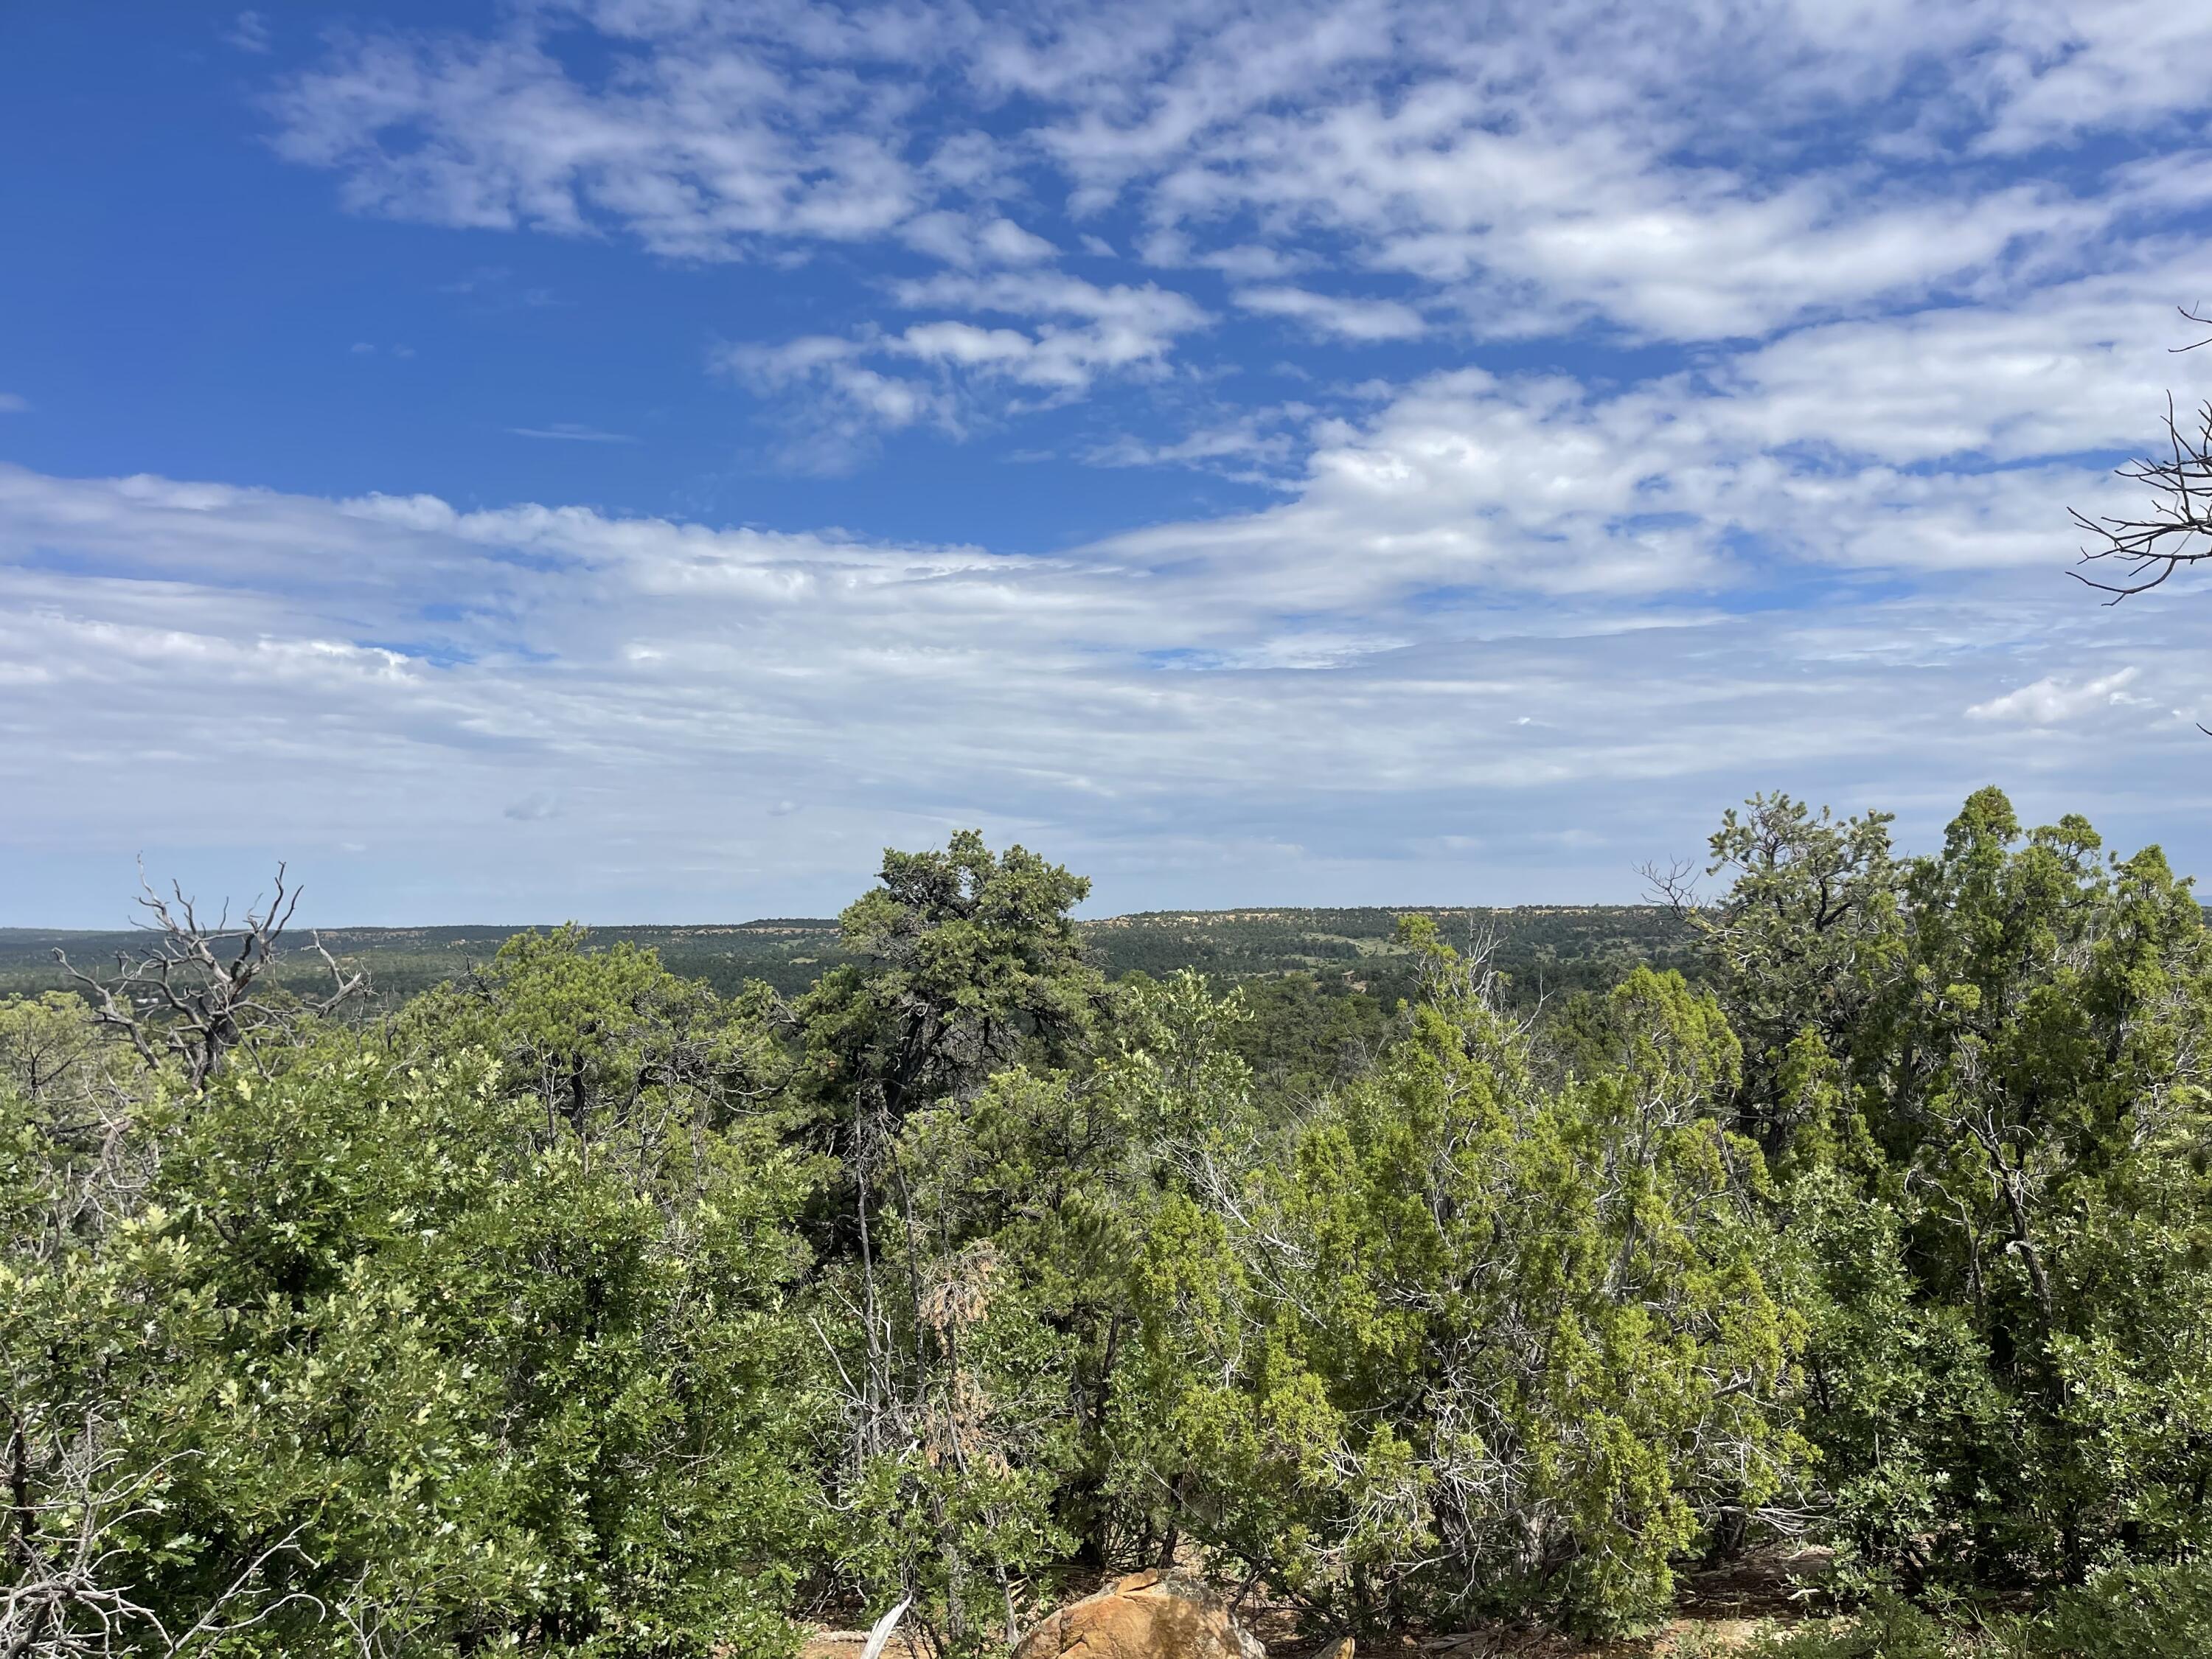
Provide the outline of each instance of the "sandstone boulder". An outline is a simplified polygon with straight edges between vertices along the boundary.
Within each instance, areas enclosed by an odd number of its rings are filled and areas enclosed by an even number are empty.
[[[1061,1607],[1040,1623],[1017,1648],[1015,1659],[1266,1659],[1265,1648],[1235,1620],[1224,1602],[1198,1581],[1178,1575],[1149,1571],[1125,1577],[1097,1594]]]

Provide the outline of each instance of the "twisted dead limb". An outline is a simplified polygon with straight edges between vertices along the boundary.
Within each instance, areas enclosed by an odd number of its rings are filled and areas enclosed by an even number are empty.
[[[122,1031],[149,1068],[170,1059],[180,1063],[193,1090],[204,1089],[233,1053],[265,1032],[290,1033],[302,1013],[325,1018],[368,988],[366,970],[348,972],[313,933],[309,942],[331,975],[332,989],[319,1000],[270,998],[270,974],[301,893],[287,884],[287,866],[279,863],[270,899],[247,909],[234,927],[226,908],[211,925],[203,922],[195,904],[174,882],[167,896],[156,890],[140,871],[140,926],[150,937],[138,951],[118,951],[114,973],[105,976],[81,970],[58,948],[55,957],[86,995],[100,1024]]]
[[[2118,476],[2148,488],[2150,502],[2143,516],[2089,515],[2073,509],[2071,518],[2088,538],[2080,551],[2080,563],[2100,567],[2098,574],[2069,573],[2087,586],[2107,595],[2111,605],[2160,586],[2182,569],[2212,560],[2212,400],[2202,404],[2185,422],[2169,393],[2164,423],[2166,434],[2164,453],[2137,459],[2118,469]],[[2182,307],[2180,315],[2193,323],[2212,328],[2212,316]],[[2209,336],[2177,349],[2188,352],[2212,342]]]

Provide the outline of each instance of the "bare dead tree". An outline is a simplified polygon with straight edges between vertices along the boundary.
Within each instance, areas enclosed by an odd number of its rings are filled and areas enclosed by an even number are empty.
[[[1645,881],[1644,900],[1648,903],[1665,906],[1679,918],[1687,918],[1700,908],[1701,902],[1697,888],[1697,865],[1692,861],[1675,858],[1662,867],[1655,859],[1635,866],[1635,872]]]
[[[2075,509],[2070,515],[2088,539],[2081,550],[2080,562],[2099,568],[2095,573],[2069,572],[2086,585],[2109,596],[2109,605],[2162,585],[2183,568],[2212,561],[2212,401],[2206,402],[2185,421],[2169,393],[2165,420],[2166,441],[2162,453],[2132,460],[2118,470],[2118,476],[2147,488],[2150,501],[2143,517],[2089,515]],[[2212,314],[2180,307],[2180,315],[2199,326],[2212,327]],[[2209,336],[2176,349],[2188,352],[2212,342]]]
[[[278,864],[271,897],[250,905],[234,926],[226,907],[210,926],[174,882],[167,896],[151,887],[141,868],[140,925],[149,939],[137,951],[118,951],[114,972],[105,975],[79,970],[59,949],[55,957],[86,994],[100,1023],[124,1032],[149,1068],[171,1058],[181,1064],[193,1089],[204,1088],[234,1053],[264,1034],[291,1032],[302,1012],[325,1018],[368,988],[366,970],[348,971],[312,933],[309,945],[331,974],[331,991],[316,1001],[277,994],[272,973],[301,892],[288,884],[286,866]]]

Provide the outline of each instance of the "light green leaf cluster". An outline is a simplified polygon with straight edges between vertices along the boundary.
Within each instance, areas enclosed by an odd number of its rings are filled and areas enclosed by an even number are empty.
[[[572,941],[535,942],[507,957],[476,1008],[422,1007],[405,1033],[331,1034],[179,1097],[161,1079],[112,1104],[99,1147],[73,1147],[21,1072],[4,1096],[7,1243],[0,1338],[17,1496],[8,1542],[19,1586],[47,1582],[55,1592],[17,1632],[36,1653],[97,1638],[161,1653],[191,1631],[230,1650],[431,1653],[519,1645],[611,1655],[702,1653],[738,1632],[759,1653],[788,1644],[782,1613],[809,1516],[787,1386],[796,1337],[781,1305],[801,1259],[785,1222],[801,1186],[780,1154],[697,1114],[679,1121],[645,1060],[595,1022],[652,983],[637,963],[580,957]],[[568,1061],[531,1073],[508,1057],[520,1050],[595,1060],[637,1087],[574,1106]]]

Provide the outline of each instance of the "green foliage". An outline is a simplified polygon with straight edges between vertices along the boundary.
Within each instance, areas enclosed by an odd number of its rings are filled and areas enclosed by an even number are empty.
[[[1863,1608],[1850,1618],[1807,1624],[1788,1632],[1768,1635],[1747,1650],[1746,1659],[1968,1659],[1977,1648],[1964,1633],[1948,1630],[1940,1621],[1892,1592],[1873,1595]]]
[[[724,1639],[766,1653],[788,1644],[781,1612],[805,1555],[810,1509],[793,1416],[796,1337],[781,1308],[801,1259],[784,1224],[799,1182],[782,1156],[740,1129],[647,1120],[595,1098],[580,1115],[547,1115],[534,1089],[509,1087],[499,1059],[471,1042],[401,1061],[376,1046],[335,1037],[230,1072],[196,1098],[175,1098],[161,1082],[112,1121],[100,1169],[79,1175],[55,1156],[48,1126],[13,1091],[7,1129],[8,1247],[0,1322],[11,1430],[33,1499],[16,1509],[15,1547],[52,1566],[81,1556],[98,1567],[88,1592],[58,1600],[39,1640],[108,1616],[92,1589],[127,1597],[125,1640],[158,1650],[203,1620],[234,1645],[283,1652],[447,1651],[501,1644],[612,1655],[703,1653]],[[638,964],[584,957],[568,944],[537,961],[588,1010],[614,1003]],[[495,997],[471,1036],[501,1025],[554,1048],[586,1046],[585,1021],[562,1028],[556,1000]]]
[[[963,831],[940,853],[885,853],[879,884],[847,909],[840,921],[845,945],[862,961],[830,970],[801,1001],[798,1011],[815,1077],[826,1091],[901,1119],[910,1110],[973,1084],[1036,1043],[1051,1057],[1080,1037],[1095,1016],[1104,989],[1103,977],[1086,962],[1070,910],[1088,894],[1088,883],[1018,847],[996,856],[974,831]]]
[[[1061,1481],[1077,1457],[1066,1403],[1086,1333],[1047,1323],[1053,1287],[1002,1270],[1000,1183],[1027,1179],[1079,1183],[1056,1070],[1085,1055],[1108,1000],[1103,978],[1086,960],[1070,913],[1089,884],[1018,847],[996,855],[970,830],[939,853],[885,853],[879,883],[840,919],[850,963],[829,971],[796,1006],[795,1133],[834,1152],[839,1176],[813,1218],[825,1296],[814,1321],[840,1380],[838,1443],[829,1455],[832,1546],[848,1584],[887,1600],[894,1590],[916,1599],[915,1620],[951,1650],[969,1650],[1013,1620],[1012,1582],[1066,1553]]]
[[[2195,1659],[2212,1650],[2212,1574],[2198,1565],[2117,1568],[2081,1586],[2061,1590],[2042,1613],[1943,1618],[1923,1610],[1891,1592],[1876,1592],[1854,1613],[1768,1634],[1748,1649],[1746,1659]]]
[[[1103,969],[1115,977],[1139,971],[1162,979],[1188,969],[1201,973],[1219,990],[1240,986],[1254,999],[1255,1022],[1264,1030],[1271,1017],[1261,1000],[1282,980],[1309,979],[1322,997],[1366,997],[1383,1014],[1420,994],[1420,957],[1398,934],[1405,911],[1377,908],[1301,908],[1192,913],[1153,912],[1085,923],[1085,944]],[[1694,970],[1696,934],[1667,906],[1525,906],[1505,908],[1443,908],[1421,911],[1445,938],[1486,956],[1501,976],[1500,992],[1510,1005],[1523,1008],[1582,989],[1601,994],[1636,964]],[[1264,1087],[1270,1069],[1246,1049]],[[0,943],[0,974],[5,974],[5,945]]]
[[[100,1116],[103,1103],[115,1096],[138,1067],[129,1052],[106,1040],[86,1004],[75,995],[50,991],[34,998],[12,998],[0,1003],[0,1083],[25,1103],[37,1107],[59,1140],[70,1138],[59,1126],[70,1121],[89,1123]]]
[[[2156,850],[2112,859],[2080,819],[2024,833],[2002,795],[1982,791],[1929,856],[1898,857],[1881,815],[1838,821],[1776,795],[1729,816],[1711,848],[1729,888],[1668,927],[1701,941],[1698,979],[1632,962],[1648,914],[1571,912],[1515,960],[1449,950],[1428,916],[1382,942],[1338,912],[1242,913],[1200,975],[1106,977],[1072,914],[1086,884],[1022,848],[892,853],[831,944],[802,927],[790,946],[830,964],[791,1002],[765,985],[724,996],[629,939],[527,933],[373,1024],[269,1024],[204,1086],[139,1060],[71,996],[0,1002],[0,1388],[9,1502],[0,1507],[0,1650],[38,1659],[83,1652],[728,1655],[789,1652],[798,1606],[913,1599],[912,1622],[945,1656],[996,1651],[1060,1585],[1172,1560],[1271,1587],[1331,1630],[1502,1614],[1613,1633],[1662,1620],[1685,1565],[1812,1528],[1841,1547],[1839,1616],[1766,1638],[1773,1659],[2089,1659],[2212,1650],[2206,1507],[2212,1468],[2212,933]],[[1587,935],[1610,981],[1522,1018],[1549,948]],[[1103,929],[1139,956],[1192,921]]]
[[[499,1061],[500,1086],[590,1143],[616,1139],[642,1170],[659,1168],[680,1137],[695,1127],[719,1131],[732,1126],[751,1103],[773,1096],[789,1068],[773,1036],[769,1000],[755,993],[726,1004],[708,988],[669,973],[653,951],[623,942],[592,951],[585,931],[571,927],[547,934],[523,933],[505,942],[487,969],[431,991],[410,1006],[391,1036],[401,1051],[482,1050]]]
[[[2104,1573],[2084,1586],[2061,1591],[2048,1612],[2027,1623],[2017,1638],[2023,1652],[2035,1659],[2195,1659],[2212,1650],[2212,1568],[2193,1562],[2179,1565],[2120,1567]]]
[[[1139,971],[1160,979],[1195,969],[1222,989],[1304,974],[1389,1010],[1417,993],[1416,963],[1395,938],[1398,910],[1359,908],[1148,914],[1086,921],[1078,925],[1087,956],[1111,980]],[[1601,992],[1638,962],[1690,972],[1697,966],[1692,932],[1664,906],[1534,906],[1430,912],[1452,938],[1487,937],[1516,1006],[1579,989]],[[670,970],[732,998],[760,983],[788,998],[804,994],[827,969],[852,960],[835,918],[763,918],[747,923],[594,928],[596,944],[653,951]],[[325,928],[318,937],[349,969],[366,968],[381,1000],[391,1006],[459,978],[495,954],[512,930],[484,927]],[[58,946],[79,963],[97,963],[143,945],[143,934],[0,928],[0,995],[67,988],[70,982],[52,956]],[[301,952],[279,958],[272,977],[303,994],[327,994],[331,980],[319,957]]]
[[[1763,1506],[1784,1490],[1796,1446],[1785,1401],[1795,1324],[1766,1290],[1759,1156],[1717,1116],[1737,1073],[1737,1048],[1714,1005],[1674,977],[1639,970],[1612,999],[1608,1063],[1553,1091],[1534,1082],[1522,1034],[1499,1014],[1479,978],[1427,931],[1415,931],[1436,981],[1407,1041],[1341,1099],[1237,1163],[1202,1162],[1194,1191],[1162,1206],[1143,1273],[1146,1407],[1164,1420],[1145,1450],[1149,1480],[1177,1493],[1194,1531],[1341,1620],[1465,1610],[1469,1603],[1557,1605],[1579,1625],[1613,1628],[1652,1619],[1668,1603],[1671,1562],[1729,1510]]]
[[[1354,988],[1342,977],[1295,972],[1246,981],[1238,988],[1249,1018],[1240,1023],[1230,1041],[1264,1091],[1292,1105],[1312,1101],[1334,1091],[1367,1069],[1396,1033],[1386,1004],[1378,997]]]
[[[2201,1055],[2212,1004],[2212,945],[2198,905],[2155,850],[2110,860],[2080,818],[2024,835],[2002,795],[1987,789],[1970,799],[1937,855],[1890,863],[1875,820],[1842,830],[1771,805],[1759,822],[1770,854],[1710,924],[1723,999],[1741,1025],[1797,1035],[1769,1052],[1746,1115],[1784,1133],[1792,1236],[1809,1267],[1811,1420],[1841,1516],[1869,1561],[1921,1578],[2075,1579],[2115,1556],[2154,1560],[2202,1547],[2212,1461],[2212,1212],[2204,1166],[2212,1139]],[[1850,920],[1820,936],[1812,899],[1822,879],[1850,896]],[[1845,993],[1814,993],[1801,981],[1808,961],[1844,982]],[[1791,872],[1794,896],[1775,910],[1772,868]]]

